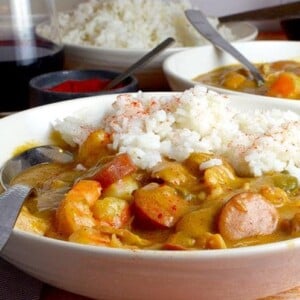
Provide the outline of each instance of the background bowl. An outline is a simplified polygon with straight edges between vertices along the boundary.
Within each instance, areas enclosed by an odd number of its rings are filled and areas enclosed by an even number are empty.
[[[65,44],[65,67],[68,69],[109,69],[114,71],[121,72],[126,69],[149,51],[151,49],[122,49],[102,48],[91,46],[83,46],[71,44]],[[139,81],[139,85],[141,89],[155,91],[168,89],[168,84],[162,70],[162,64],[165,59],[172,54],[177,53],[188,48],[176,48],[172,47],[165,50],[144,67],[136,71],[135,75]],[[232,33],[235,37],[234,41],[243,41],[254,40],[258,33],[257,28],[249,23],[243,22],[235,22],[226,24],[231,29]]]
[[[220,67],[232,64],[236,64],[238,62],[232,56],[210,45],[187,50],[186,50],[171,56],[164,61],[163,68],[165,74],[172,90],[177,91],[182,91],[195,85],[196,84],[202,84],[193,80],[197,76],[208,72]],[[249,41],[242,43],[236,42],[232,44],[253,63],[264,63],[279,60],[291,59],[298,60],[300,59],[300,42],[284,41]],[[243,93],[207,85],[204,86],[222,93],[233,94],[245,94]],[[259,96],[268,99],[271,97]]]
[[[156,1],[155,6],[149,1],[139,8],[131,2],[113,2],[108,5],[102,2],[98,3],[91,1],[70,0],[68,4],[58,4],[58,19],[62,40],[65,47],[65,69],[108,69],[119,72],[126,69],[167,37],[173,37],[177,42],[173,48],[166,49],[162,54],[141,69],[135,72],[140,84],[140,88],[144,90],[165,90],[169,88],[162,70],[162,62],[169,55],[195,45],[202,45],[207,42],[188,22],[183,11],[186,8],[199,6],[197,1],[170,1],[166,5],[165,1]],[[237,22],[222,24],[218,22],[217,17],[211,17],[211,22],[230,42],[252,40],[256,38],[258,31],[254,25],[244,22]],[[49,26],[46,22],[37,26],[36,30],[38,35],[49,39]],[[148,17],[150,9],[156,17]],[[80,1],[82,5],[77,5]],[[220,14],[212,14],[216,16]]]
[[[172,299],[176,300],[191,299],[219,299],[226,300],[241,299],[250,300],[274,294],[292,288],[300,283],[300,238],[292,240],[264,245],[243,248],[197,251],[168,251],[116,249],[82,245],[56,240],[14,230],[1,255],[5,259],[27,273],[49,284],[69,291],[96,299],[129,300]],[[105,95],[88,98],[66,101],[38,107],[17,113],[0,120],[0,129],[2,136],[0,143],[0,165],[4,163],[12,154],[17,147],[33,140],[41,144],[50,142],[51,124],[58,119],[73,115],[95,121],[102,118],[104,112],[111,109],[111,104],[115,99],[116,95]],[[265,101],[232,95],[233,104],[245,109],[267,108],[269,104]],[[292,109],[300,114],[300,103],[296,101],[286,101],[274,100],[273,106],[283,109]]]
[[[87,97],[96,95],[117,93],[134,92],[138,90],[138,83],[137,79],[133,76],[128,77],[122,81],[122,86],[115,88],[111,90],[94,92],[58,92],[49,90],[50,88],[55,86],[63,82],[70,80],[77,80],[79,81],[93,79],[107,80],[107,79],[111,80],[121,73],[105,70],[70,70],[68,71],[61,71],[53,72],[41,75],[34,78],[29,82],[30,88],[30,106],[32,107],[70,99]]]

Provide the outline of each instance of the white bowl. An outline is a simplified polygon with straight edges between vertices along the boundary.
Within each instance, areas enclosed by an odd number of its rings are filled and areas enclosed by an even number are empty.
[[[103,48],[92,46],[83,46],[72,44],[65,44],[65,49],[66,69],[108,69],[114,71],[123,71],[126,69],[149,51],[144,49],[121,49]],[[164,90],[169,87],[162,70],[162,64],[165,58],[173,54],[189,48],[168,48],[149,63],[139,70],[135,71],[135,76],[138,78],[141,90]],[[236,22],[234,23],[228,23],[227,27],[231,29],[232,33],[235,37],[235,41],[243,41],[254,40],[258,33],[257,27],[245,22]]]
[[[198,75],[206,73],[222,66],[238,63],[237,60],[230,55],[210,45],[186,50],[168,57],[163,64],[163,68],[165,75],[172,90],[177,91],[182,91],[191,87],[197,84],[205,85],[207,87],[222,93],[233,94],[244,94],[244,93],[202,84],[193,80]],[[233,46],[243,54],[253,63],[261,63],[279,60],[291,59],[300,60],[300,42],[284,41],[248,41],[242,43],[234,41]]]
[[[287,241],[264,245],[233,249],[189,251],[129,250],[121,249],[115,249],[83,245],[37,236],[14,229],[12,234],[1,255],[5,259],[27,273],[51,285],[79,294],[96,299],[122,300],[175,299],[173,300],[192,299],[251,300],[270,295],[292,288],[300,283],[300,238]],[[107,95],[73,100],[38,107],[9,116],[0,120],[0,129],[2,136],[0,143],[0,165],[11,156],[17,146],[33,141],[37,143],[49,143],[49,136],[52,121],[80,111],[81,116],[102,118],[104,112],[111,107],[116,95]],[[267,102],[245,97],[233,96],[233,104],[245,109],[250,109],[262,107],[268,108]],[[288,108],[300,113],[300,103],[296,101],[286,101],[274,100],[273,106],[284,109]]]

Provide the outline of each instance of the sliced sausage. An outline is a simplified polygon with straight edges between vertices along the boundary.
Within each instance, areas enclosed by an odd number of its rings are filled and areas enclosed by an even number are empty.
[[[134,164],[129,155],[125,153],[121,153],[116,156],[109,162],[100,168],[100,170],[93,175],[92,179],[99,181],[102,187],[106,188],[113,183],[114,183],[126,176],[136,171],[137,167]]]
[[[273,233],[276,229],[279,219],[279,215],[275,207],[261,195],[257,193],[247,192],[243,192],[232,197],[224,206],[221,211],[218,224],[219,226],[219,230],[223,237],[232,240],[236,240],[244,238],[251,237],[258,235],[265,235]]]
[[[168,228],[172,227],[178,220],[186,211],[187,205],[186,201],[178,195],[175,189],[169,186],[165,185],[159,185],[155,183],[151,183],[146,186],[142,188],[135,191],[133,195],[134,197],[134,207],[137,217],[141,223],[151,225]]]

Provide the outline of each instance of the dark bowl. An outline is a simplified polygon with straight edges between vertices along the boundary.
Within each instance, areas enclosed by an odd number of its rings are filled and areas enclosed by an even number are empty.
[[[64,82],[72,80],[82,81],[92,79],[111,80],[121,73],[105,70],[68,70],[66,71],[60,71],[48,73],[35,77],[29,81],[30,91],[30,106],[33,107],[65,100],[79,98],[88,97],[98,95],[119,93],[136,92],[138,89],[138,81],[134,76],[130,76],[123,80],[120,86],[110,90],[102,90],[90,92],[69,92],[65,91],[59,92],[50,89]]]
[[[281,27],[286,36],[289,40],[293,40],[298,41],[300,40],[300,17],[291,17],[293,18],[282,19],[280,22]]]

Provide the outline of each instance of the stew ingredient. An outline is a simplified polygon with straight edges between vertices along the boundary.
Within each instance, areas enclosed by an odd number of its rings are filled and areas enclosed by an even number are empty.
[[[298,137],[300,118],[296,112],[273,109],[241,111],[230,103],[233,99],[196,86],[186,92],[159,96],[138,94],[132,95],[118,95],[111,108],[93,122],[93,116],[86,122],[79,119],[79,112],[56,123],[54,127],[74,154],[75,162],[67,165],[48,164],[32,168],[15,178],[14,182],[26,182],[36,187],[37,193],[25,202],[15,227],[45,236],[80,243],[120,248],[181,250],[194,249],[215,249],[255,245],[290,239],[299,236],[300,226],[299,157],[300,141]],[[60,145],[62,140],[56,140]]]
[[[289,60],[275,61],[277,62],[255,64],[265,80],[265,84],[261,86],[257,86],[255,81],[251,77],[249,71],[240,65],[232,65],[226,66],[213,70],[210,72],[198,76],[193,80],[218,87],[246,93],[262,95],[274,97],[279,97],[293,99],[300,99],[300,62]]]
[[[143,170],[135,166],[130,157],[124,153],[118,154],[107,148],[106,133],[100,134],[98,129],[97,137],[102,136],[102,140],[95,137],[95,132],[91,133],[82,145],[85,149],[73,150],[77,161],[66,165],[51,164],[34,167],[15,178],[13,182],[34,182],[38,193],[26,200],[16,223],[17,228],[54,238],[78,243],[120,248],[174,250],[215,249],[255,245],[289,239],[300,235],[300,192],[297,179],[285,172],[271,172],[259,177],[240,177],[226,160],[220,156],[209,153],[194,153],[181,163],[166,159],[159,164],[151,171]],[[102,151],[94,152],[101,147]],[[84,165],[88,161],[90,165]]]

